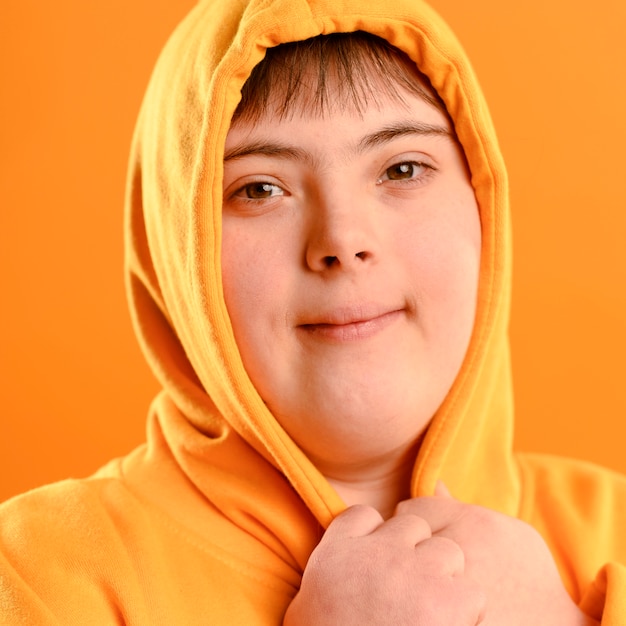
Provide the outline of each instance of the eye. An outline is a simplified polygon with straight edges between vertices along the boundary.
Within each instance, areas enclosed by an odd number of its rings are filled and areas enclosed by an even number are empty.
[[[246,185],[235,192],[235,196],[253,200],[260,200],[267,199],[272,197],[284,195],[284,190],[277,185],[267,182],[254,182]]]
[[[399,181],[411,180],[422,176],[428,170],[433,168],[425,164],[417,162],[408,161],[395,164],[385,170],[384,175],[377,181],[380,185],[384,180]]]

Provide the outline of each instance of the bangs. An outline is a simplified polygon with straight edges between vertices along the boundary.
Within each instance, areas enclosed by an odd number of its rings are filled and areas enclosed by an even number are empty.
[[[365,32],[324,35],[298,42],[283,44],[267,50],[265,58],[254,69],[242,89],[242,97],[233,117],[232,124],[239,120],[255,123],[270,109],[282,119],[298,114],[304,114],[321,117],[335,110],[354,109],[360,114],[371,105],[381,107],[381,96],[404,103],[403,92],[407,92],[424,100],[448,116],[444,103],[432,87],[427,77],[421,73],[409,57],[383,39]]]

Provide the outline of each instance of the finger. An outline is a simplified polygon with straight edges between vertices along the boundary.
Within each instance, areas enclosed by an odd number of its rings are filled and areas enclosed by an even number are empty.
[[[429,525],[433,534],[439,532],[460,519],[469,506],[451,497],[430,496],[415,498],[401,502],[397,506],[394,515],[402,515],[411,514],[423,518]]]
[[[382,517],[378,511],[372,507],[364,505],[355,505],[350,507],[336,517],[330,524],[324,536],[332,539],[365,536],[371,533],[379,527],[384,521]]]
[[[465,570],[465,556],[459,544],[449,538],[438,536],[434,536],[420,543],[415,546],[415,554],[419,559],[421,571],[430,572],[430,575],[442,578],[447,577],[459,576],[463,574]]]
[[[452,496],[446,485],[442,480],[438,480],[435,487],[434,495],[438,497],[444,497],[451,498]]]
[[[373,533],[376,537],[390,540],[397,544],[405,545],[408,547],[413,547],[432,536],[431,528],[426,521],[422,518],[412,514],[401,514],[391,518],[378,527]]]

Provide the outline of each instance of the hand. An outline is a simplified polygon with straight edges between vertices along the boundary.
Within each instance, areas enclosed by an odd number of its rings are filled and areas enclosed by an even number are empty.
[[[350,508],[335,519],[312,554],[304,572],[300,591],[289,607],[283,623],[288,626],[347,626],[368,624],[402,626],[474,626],[482,623],[485,597],[478,585],[466,576],[464,554],[455,540],[442,536],[432,536],[429,525],[420,517],[407,510],[385,522],[375,509],[360,505]]]
[[[477,582],[488,596],[483,625],[509,626],[535,624],[546,626],[589,626],[597,623],[582,613],[565,590],[550,551],[538,532],[529,525],[519,520],[481,507],[464,504],[450,497],[445,487],[438,487],[438,497],[418,498],[401,503],[396,510],[398,517],[410,514],[423,518],[429,525],[434,536],[453,540],[462,550],[465,557],[465,574]]]

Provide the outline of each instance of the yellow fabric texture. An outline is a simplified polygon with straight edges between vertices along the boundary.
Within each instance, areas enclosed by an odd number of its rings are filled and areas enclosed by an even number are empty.
[[[607,625],[626,624],[626,508],[626,479],[591,465],[549,457],[513,454],[513,405],[507,334],[511,276],[511,242],[506,173],[487,107],[467,59],[452,33],[431,8],[416,0],[211,0],[199,3],[171,37],[156,66],[139,118],[130,161],[126,219],[127,283],[134,324],[145,355],[164,389],[151,406],[146,444],[87,479],[67,481],[14,498],[0,507],[0,622],[8,624],[278,624],[297,589],[306,560],[332,518],[345,508],[336,493],[271,415],[248,378],[237,350],[222,294],[220,260],[223,145],[242,85],[269,46],[323,34],[363,30],[381,36],[407,53],[428,77],[446,104],[467,157],[481,215],[483,242],[477,318],[469,350],[459,376],[430,426],[415,462],[412,495],[431,495],[437,479],[443,479],[454,496],[531,522],[548,541],[569,592],[590,614]]]

